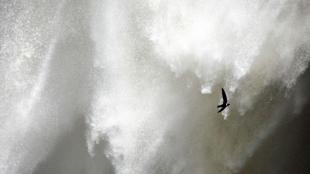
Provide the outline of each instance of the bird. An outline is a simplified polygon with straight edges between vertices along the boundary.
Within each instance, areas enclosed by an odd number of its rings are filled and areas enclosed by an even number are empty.
[[[220,109],[218,112],[218,113],[223,111],[223,110],[231,104],[227,103],[227,97],[225,92],[223,88],[222,87],[222,91],[223,103],[222,104],[217,106],[217,108],[221,108]]]

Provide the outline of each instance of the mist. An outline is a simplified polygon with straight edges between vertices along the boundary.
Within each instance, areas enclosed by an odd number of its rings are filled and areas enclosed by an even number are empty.
[[[267,173],[295,173],[296,161],[290,160],[290,156],[280,155],[286,153],[295,154],[306,151],[308,130],[305,122],[309,104],[309,73],[307,68],[310,57],[310,3],[306,0],[257,0],[253,1],[205,0],[148,0],[144,1],[132,0],[68,0],[54,1],[50,0],[8,1],[0,1],[0,114],[0,173],[11,174],[189,174]],[[230,106],[219,114],[216,107],[222,99],[221,88],[226,90]],[[310,159],[306,153],[295,160]],[[293,165],[286,171],[280,164]]]

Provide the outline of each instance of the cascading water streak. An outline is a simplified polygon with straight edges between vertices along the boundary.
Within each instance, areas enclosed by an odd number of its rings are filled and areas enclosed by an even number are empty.
[[[220,174],[239,173],[262,143],[286,119],[301,112],[298,108],[302,108],[306,104],[305,91],[301,90],[304,83],[298,81],[298,77],[306,70],[310,57],[310,3],[306,0],[258,0],[252,1],[238,0],[234,1],[226,0],[148,0],[144,1],[132,0],[65,0],[57,2],[50,0],[39,1],[35,0],[23,1],[0,1],[0,78],[2,82],[0,88],[0,173],[9,174],[54,174],[88,173],[127,174]],[[221,113],[217,113],[217,105],[221,100],[221,88],[225,88],[231,105]]]

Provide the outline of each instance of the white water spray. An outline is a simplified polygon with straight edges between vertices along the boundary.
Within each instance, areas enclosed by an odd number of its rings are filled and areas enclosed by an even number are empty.
[[[1,13],[0,44],[0,78],[3,82],[0,89],[0,151],[0,173],[16,174],[21,173],[76,173],[157,174],[195,174],[218,173],[222,174],[238,172],[258,146],[277,126],[283,118],[293,112],[290,108],[292,91],[297,79],[307,67],[309,59],[310,37],[310,3],[304,0],[245,1],[213,0],[202,1],[182,0],[175,1],[157,0],[142,1],[132,0],[126,1],[120,0],[64,1],[60,3],[34,0],[25,2],[17,1],[0,2]],[[83,138],[73,138],[72,152],[64,152],[57,168],[40,167],[58,157],[55,151],[68,134]],[[220,100],[222,87],[226,89],[231,106],[222,115],[218,114],[216,107]],[[81,119],[85,126],[74,128]],[[81,165],[77,166],[70,166],[72,161]],[[107,169],[110,164],[114,170]]]

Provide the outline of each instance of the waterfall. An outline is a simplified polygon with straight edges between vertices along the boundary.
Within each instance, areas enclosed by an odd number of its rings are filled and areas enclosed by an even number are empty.
[[[0,134],[0,173],[7,174],[50,174],[55,173],[72,174],[80,173],[95,174],[99,173],[114,174],[220,174],[239,173],[263,141],[285,120],[300,113],[307,100],[305,91],[301,89],[303,84],[299,78],[307,68],[310,57],[310,3],[306,0],[258,0],[252,1],[238,0],[234,1],[226,0],[144,0],[65,0],[59,1],[45,0],[13,1],[0,1]],[[217,106],[221,99],[221,88],[225,88],[231,105],[221,113],[217,113]]]

